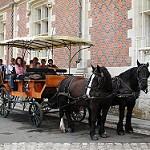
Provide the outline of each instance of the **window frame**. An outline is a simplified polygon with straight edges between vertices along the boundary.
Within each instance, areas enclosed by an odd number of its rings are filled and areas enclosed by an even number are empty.
[[[41,0],[40,2],[36,0],[34,1],[32,1],[27,4],[27,16],[29,16],[29,35],[30,37],[38,35],[39,36],[51,36],[51,32],[52,16],[52,8],[54,4],[52,0]],[[31,52],[30,56],[30,60],[31,59],[35,56],[39,58],[39,62],[42,59],[46,59],[46,60],[50,59],[47,57],[49,56],[48,53],[49,53],[48,50],[41,51],[43,52],[38,51],[34,52]],[[40,10],[40,12],[37,11]],[[39,16],[38,14],[39,12]],[[48,28],[45,28],[46,27]]]

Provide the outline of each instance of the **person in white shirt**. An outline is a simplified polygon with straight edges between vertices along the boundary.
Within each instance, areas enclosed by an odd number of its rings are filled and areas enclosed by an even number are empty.
[[[10,85],[11,89],[11,91],[14,91],[14,81],[13,83],[15,72],[15,59],[13,58],[12,57],[11,62],[8,66],[7,72],[9,76]]]
[[[13,72],[15,69],[15,59],[13,57],[11,60],[11,63],[8,65],[7,74],[14,74],[14,72]]]

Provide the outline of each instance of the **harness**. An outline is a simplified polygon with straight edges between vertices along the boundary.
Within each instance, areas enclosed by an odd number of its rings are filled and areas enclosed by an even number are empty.
[[[139,76],[138,75],[140,70],[144,67],[148,68],[147,67],[146,65],[142,65],[139,67],[138,68],[135,75],[137,79],[138,83],[138,92],[133,91],[122,79],[118,76],[112,79],[112,82],[117,82],[115,88],[115,90],[114,90],[116,94],[114,94],[118,97],[124,98],[128,98],[132,99],[133,97],[137,97],[139,95],[139,91],[140,91],[142,87],[141,85],[141,81],[146,80],[148,79],[146,78],[139,79]],[[121,91],[120,87],[121,83],[128,89],[127,93],[124,89],[124,91]],[[146,93],[149,91],[147,89],[143,91]]]
[[[77,102],[78,102],[84,99],[86,101],[90,99],[91,98],[88,98],[86,94],[86,90],[88,85],[89,80],[86,81],[86,83],[84,95],[80,96],[76,98],[72,97],[70,93],[70,89],[73,82],[77,77],[71,77],[73,76],[69,77],[68,79],[64,78],[66,79],[65,82],[65,86],[63,90],[63,92],[59,92],[59,90],[61,83],[65,80],[62,80],[59,84],[57,89],[58,93],[58,97],[61,96],[66,96],[68,98],[68,103],[67,104],[60,107],[58,108],[61,109],[67,107],[71,105],[75,104],[76,107]],[[70,79],[71,78],[72,78],[70,82],[69,82],[69,86],[68,83],[68,82]],[[69,100],[70,99],[74,100],[71,102]]]
[[[111,92],[111,93],[106,92],[105,94],[103,91],[103,95],[97,95],[93,97],[88,97],[86,94],[88,88],[93,89],[91,90],[96,90],[100,91],[99,90],[98,88],[100,87],[101,83],[98,83],[98,87],[95,88],[91,88],[93,87],[89,86],[89,83],[91,79],[91,78],[91,76],[88,80],[86,80],[84,91],[84,95],[80,96],[76,98],[72,97],[70,93],[70,89],[72,85],[73,81],[78,77],[72,77],[72,76],[68,78],[65,80],[65,84],[63,91],[64,92],[59,92],[59,89],[61,84],[64,80],[62,80],[59,84],[57,89],[58,93],[58,96],[66,96],[68,99],[68,103],[67,104],[60,107],[59,108],[61,109],[71,105],[74,105],[74,103],[76,107],[77,102],[81,101],[82,100],[88,101],[90,99],[98,99],[102,98],[103,99],[107,99],[114,95],[115,94]],[[69,99],[70,99],[74,100],[71,102],[70,103]],[[98,82],[100,82],[100,81],[102,78],[101,76]],[[92,76],[94,74],[90,75]]]
[[[117,82],[115,87],[114,92],[116,94],[113,94],[120,98],[132,98],[138,95],[138,94],[131,89],[119,76],[118,76],[114,78],[113,77],[112,82]],[[121,90],[120,86],[122,82],[123,85],[125,85],[125,87],[129,90],[127,91],[123,90],[125,91]]]

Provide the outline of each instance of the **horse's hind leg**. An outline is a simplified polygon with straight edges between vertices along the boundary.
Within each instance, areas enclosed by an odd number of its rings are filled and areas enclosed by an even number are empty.
[[[65,133],[66,131],[64,121],[63,115],[64,117],[64,112],[61,108],[59,112],[60,116],[60,130]]]
[[[60,96],[58,97],[59,107],[60,108],[59,111],[60,121],[60,125],[59,126],[61,131],[65,133],[66,131],[64,121],[64,117],[63,119],[64,115],[64,109],[62,107],[66,104],[64,103],[65,101],[65,97],[64,96]]]
[[[72,111],[70,108],[70,105],[69,108],[68,107],[65,111],[65,114],[67,118],[68,123],[68,127],[67,131],[70,132],[74,132],[74,121],[72,119],[70,113],[71,115]]]
[[[127,133],[133,133],[133,129],[131,125],[132,109],[133,110],[135,103],[135,101],[134,101],[128,105],[127,106],[127,111],[126,120],[125,129]]]

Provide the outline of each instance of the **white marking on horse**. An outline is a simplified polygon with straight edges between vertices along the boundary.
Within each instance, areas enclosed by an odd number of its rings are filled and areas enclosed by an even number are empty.
[[[95,76],[94,74],[93,74],[89,83],[87,89],[86,95],[89,97],[90,97],[89,92],[90,94],[91,86],[92,82]]]
[[[61,117],[60,126],[60,130],[65,133],[66,131],[64,123],[64,119],[62,118]]]

